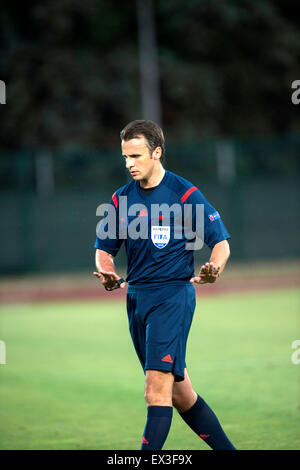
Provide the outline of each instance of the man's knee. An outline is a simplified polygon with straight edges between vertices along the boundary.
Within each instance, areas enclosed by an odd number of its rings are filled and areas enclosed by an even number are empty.
[[[146,402],[148,406],[172,406],[172,400],[171,395],[162,391],[155,391],[150,389],[150,390],[146,389],[145,392],[144,397]]]
[[[183,413],[189,409],[193,406],[197,399],[197,395],[193,388],[189,377],[185,369],[185,377],[184,381],[174,383],[173,387],[172,396],[172,401],[173,405],[179,413]]]
[[[174,381],[174,375],[170,372],[148,370],[146,373],[145,394],[144,396],[148,406],[172,406],[172,389]]]
[[[197,399],[197,394],[194,392],[188,394],[173,392],[172,399],[172,403],[173,405],[179,413],[182,413],[190,409],[195,403]]]
[[[173,391],[172,398],[172,402],[173,406],[177,409],[182,407],[183,400],[183,396],[179,393],[177,393]]]

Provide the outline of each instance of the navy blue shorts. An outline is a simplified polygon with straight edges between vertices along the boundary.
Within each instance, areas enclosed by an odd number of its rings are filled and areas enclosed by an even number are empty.
[[[154,370],[170,371],[175,375],[175,381],[184,381],[184,370],[186,366],[185,357],[187,340],[192,321],[196,303],[195,298],[195,288],[190,282],[182,283],[173,282],[166,285],[160,285],[128,286],[127,297],[127,310],[130,332],[135,349],[144,371],[149,369]]]

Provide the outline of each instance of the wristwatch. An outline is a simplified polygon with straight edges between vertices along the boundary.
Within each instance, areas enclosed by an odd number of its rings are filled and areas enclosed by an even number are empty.
[[[120,288],[120,285],[126,281],[122,278],[121,277],[118,281],[117,279],[114,286],[109,288],[110,287],[105,286],[105,290],[110,291]]]

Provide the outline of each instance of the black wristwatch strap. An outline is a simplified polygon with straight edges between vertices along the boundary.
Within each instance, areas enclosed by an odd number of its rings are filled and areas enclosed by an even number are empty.
[[[105,290],[110,291],[120,288],[120,285],[126,281],[122,278],[118,279],[120,280],[116,280],[116,282],[114,286],[110,288],[109,288],[105,286]]]

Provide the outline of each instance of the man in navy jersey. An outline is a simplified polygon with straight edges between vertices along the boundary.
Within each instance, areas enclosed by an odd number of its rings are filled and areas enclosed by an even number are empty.
[[[206,199],[196,186],[183,178],[163,168],[162,164],[164,153],[164,136],[161,128],[152,121],[138,120],[130,123],[120,132],[123,158],[132,178],[131,182],[117,190],[113,195],[106,213],[105,223],[100,223],[95,244],[97,270],[94,274],[106,289],[124,288],[126,284],[115,271],[114,259],[124,241],[128,259],[127,278],[127,309],[130,332],[135,349],[145,374],[145,398],[147,405],[147,419],[142,439],[141,449],[158,450],[162,449],[170,428],[174,406],[191,429],[214,450],[231,450],[235,449],[224,432],[215,414],[203,399],[194,391],[186,367],[185,359],[186,345],[195,307],[195,285],[215,282],[223,270],[230,254],[228,241],[230,237],[217,211]],[[201,241],[211,248],[210,260],[202,266],[198,275],[194,276],[194,249],[201,247]],[[111,224],[113,228],[105,231],[103,226]]]

